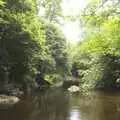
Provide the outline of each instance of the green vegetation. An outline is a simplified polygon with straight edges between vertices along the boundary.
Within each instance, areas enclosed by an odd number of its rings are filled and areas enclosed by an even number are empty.
[[[77,78],[80,82],[82,87],[86,89],[95,88],[100,88],[104,89],[113,88],[120,88],[120,69],[119,71],[120,63],[120,34],[119,36],[120,30],[120,2],[113,1],[113,3],[109,4],[108,0],[106,2],[102,2],[99,0],[92,0],[84,10],[80,14],[79,20],[83,27],[84,31],[84,36],[82,41],[76,46],[72,45],[68,45],[65,37],[60,29],[60,19],[64,20],[66,18],[62,14],[61,0],[13,0],[12,2],[9,0],[0,0],[0,64],[0,83],[19,83],[23,85],[25,84],[27,85],[33,83],[38,72],[42,73],[42,77],[52,83],[58,82],[65,79],[68,75],[72,75]],[[43,8],[45,12],[44,15],[39,14]],[[75,19],[76,19],[76,16],[68,16]]]
[[[35,82],[35,77],[37,72],[39,72],[43,73],[44,77],[47,77],[50,82],[52,77],[53,78],[58,75],[63,77],[67,72],[68,71],[67,60],[66,41],[64,36],[61,32],[57,26],[57,23],[50,21],[43,17],[38,16],[38,1],[36,0],[15,0],[11,2],[10,0],[0,0],[0,30],[1,28],[0,35],[0,82],[2,83],[6,82],[8,83],[15,82],[24,84],[28,84],[34,80]]]
[[[48,77],[52,77],[54,82],[56,81],[54,80],[58,80],[55,82],[59,82],[60,79],[64,80],[63,79],[67,74],[68,76],[69,70],[69,64],[68,59],[67,46],[66,40],[62,32],[53,24],[46,24],[45,28],[46,38],[47,42],[46,40],[46,46],[48,46],[48,49],[50,53],[52,59],[52,63],[53,67],[50,67],[46,70],[50,70],[48,72],[49,76],[47,74],[47,78]],[[48,67],[48,66],[49,65],[45,66]],[[58,75],[58,79],[57,77]]]
[[[119,88],[120,86],[120,82],[119,80],[120,76],[120,72],[119,68],[120,64],[120,37],[119,32],[120,34],[120,20],[119,9],[120,3],[118,0],[117,4],[114,0],[110,5],[108,1],[102,4],[102,2],[100,5],[100,1],[95,1],[93,0],[87,7],[83,13],[80,17],[80,19],[82,22],[85,31],[84,35],[84,39],[78,46],[78,51],[74,57],[73,64],[77,69],[76,71],[79,75],[77,76],[80,80],[83,88],[90,88],[88,89],[95,88],[100,88],[104,89]]]
[[[1,81],[5,81],[6,79],[5,77],[6,75],[10,82],[11,81],[15,81],[22,82],[24,75],[30,74],[32,75],[34,70],[39,62],[40,59],[44,53],[45,49],[45,39],[44,32],[42,29],[42,25],[37,17],[33,8],[32,7],[32,3],[34,2],[28,3],[30,4],[28,8],[27,6],[28,6],[27,0],[26,2],[19,1],[17,0],[13,1],[15,2],[14,5],[8,0],[9,1],[6,0],[4,3],[3,10],[1,18],[2,20],[0,24],[1,30],[1,40],[0,38],[1,46],[0,54],[1,60],[0,70],[1,74]],[[25,8],[24,9],[22,8],[21,7],[21,6]],[[31,8],[30,6],[31,4]]]

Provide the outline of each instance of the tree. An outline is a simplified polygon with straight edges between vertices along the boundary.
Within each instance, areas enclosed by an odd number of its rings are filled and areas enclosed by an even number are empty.
[[[48,46],[49,51],[51,55],[52,56],[54,61],[55,61],[55,66],[56,64],[55,69],[57,73],[59,73],[66,74],[68,71],[68,65],[69,67],[68,62],[68,55],[66,49],[67,48],[66,45],[66,40],[64,36],[60,30],[58,29],[56,25],[52,24],[49,24],[49,23],[45,26],[46,38],[46,46]]]
[[[94,87],[101,88],[110,88],[117,87],[117,85],[116,81],[119,77],[119,73],[120,73],[117,66],[119,66],[120,65],[118,61],[119,61],[120,53],[119,51],[120,45],[119,46],[120,41],[119,32],[120,34],[120,23],[119,8],[120,4],[119,1],[117,2],[112,2],[111,0],[112,4],[110,4],[110,1],[102,5],[102,6],[93,0],[85,9],[83,13],[80,17],[81,21],[85,21],[81,23],[84,28],[84,38],[81,44],[79,45],[78,52],[75,56],[75,60],[77,65],[78,71],[83,71],[81,72],[80,73],[80,78],[82,75],[82,79],[79,79],[83,82],[83,86],[89,88],[96,88]],[[83,63],[80,61],[83,61],[85,57],[89,64],[85,64],[85,60]],[[81,56],[80,53],[87,54],[86,57]],[[89,57],[87,57],[88,54]]]
[[[47,19],[50,23],[51,22],[59,23],[59,18],[63,17],[62,16],[62,10],[61,6],[62,0],[42,0],[42,2],[41,0],[39,4],[40,6],[40,11],[42,6],[45,10],[44,16],[46,20]]]
[[[11,0],[5,0],[6,2],[6,7],[10,10],[12,11],[10,12],[25,12],[23,13],[28,12],[36,13],[37,11],[37,0],[13,0],[11,3]]]
[[[56,25],[50,23],[50,21],[55,21],[55,19],[59,17],[58,16],[60,8],[60,3],[58,4],[57,5],[56,1],[43,1],[44,5],[46,9],[46,19],[42,18],[43,17],[38,16],[37,12],[38,6],[37,7],[38,1],[36,0],[13,0],[12,2],[9,0],[1,0],[0,3],[0,8],[1,6],[0,13],[0,46],[0,69],[1,81],[8,81],[10,82],[13,81],[21,83],[25,82],[26,83],[28,82],[26,78],[26,76],[33,77],[35,77],[36,72],[40,72],[44,74],[44,75],[48,74],[55,73],[62,75],[66,73],[67,73],[68,68],[67,64],[67,60],[66,43],[65,38],[61,32]],[[51,15],[50,11],[54,9],[53,8],[57,11],[51,11],[56,13]],[[47,19],[48,16],[49,22]],[[6,76],[7,76],[7,80],[6,80]]]
[[[24,77],[24,75],[33,75],[35,70],[36,71],[37,71],[37,67],[40,60],[44,56],[45,48],[46,50],[45,43],[44,30],[42,30],[42,24],[36,16],[36,14],[32,10],[32,3],[30,7],[29,4],[30,5],[29,1],[12,1],[16,3],[14,5],[8,0],[6,0],[4,6],[5,7],[1,9],[2,14],[1,18],[2,22],[0,22],[0,27],[1,31],[0,35],[1,51],[0,50],[1,63],[0,68],[2,69],[1,72],[2,75],[1,76],[5,77],[5,74],[8,73],[9,80],[13,80],[15,81],[22,82]],[[24,6],[24,3],[30,8],[31,8],[31,10],[28,10],[28,8]]]

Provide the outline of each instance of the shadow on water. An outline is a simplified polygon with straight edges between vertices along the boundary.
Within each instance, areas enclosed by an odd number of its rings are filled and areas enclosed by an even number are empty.
[[[69,101],[68,96],[66,93],[61,90],[58,90],[54,91],[50,91],[43,93],[35,93],[27,96],[17,104],[12,107],[8,109],[4,109],[0,110],[0,120],[66,120],[68,112],[69,105]]]
[[[120,118],[120,93],[118,92],[89,92],[85,94],[81,93],[77,94],[68,94],[68,93],[61,90],[55,90],[53,91],[51,90],[44,93],[35,93],[27,96],[17,104],[11,107],[8,107],[8,109],[1,109],[0,107],[0,120],[119,120]]]

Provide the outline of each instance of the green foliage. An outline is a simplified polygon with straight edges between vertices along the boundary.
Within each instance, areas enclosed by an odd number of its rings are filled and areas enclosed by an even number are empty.
[[[8,6],[10,3],[11,2],[6,0],[5,8],[1,9],[2,13],[1,20],[2,18],[2,22],[0,22],[0,27],[2,31],[0,33],[0,58],[1,77],[3,81],[6,73],[9,78],[9,80],[13,80],[17,81],[22,82],[24,75],[29,74],[34,75],[34,71],[37,71],[37,66],[39,62],[45,54],[44,55],[46,47],[45,46],[45,41],[44,30],[42,30],[42,23],[40,23],[38,18],[35,15],[33,11],[25,12],[23,11],[22,13],[16,10],[18,9],[16,8],[15,7],[16,11],[13,11],[13,10],[13,6]],[[14,1],[15,3],[14,7],[19,4],[19,2],[22,4],[22,1],[18,1]],[[23,10],[22,8],[19,9]]]
[[[19,12],[26,13],[24,12],[29,12],[36,13],[37,11],[36,12],[37,8],[36,9],[37,5],[37,0],[11,0],[13,1],[9,0],[5,0],[6,2],[6,7],[12,12],[17,12],[15,13]]]
[[[82,50],[87,50],[93,52],[97,52],[108,53],[115,54],[119,55],[119,31],[120,31],[119,27],[120,21],[118,17],[112,17],[112,19],[110,20],[105,21],[100,27],[102,28],[98,31],[91,34],[93,35],[89,35],[85,38],[86,42],[85,41],[81,47]]]
[[[120,3],[118,2],[117,4],[113,2],[112,4],[107,3],[104,5],[103,3],[102,5],[94,3],[94,0],[87,6],[87,7],[83,13],[80,17],[81,20],[84,28],[84,39],[79,46],[77,52],[73,58],[74,59],[73,64],[74,66],[74,63],[77,67],[76,71],[81,82],[83,88],[116,88],[120,86],[116,83],[117,79],[119,79],[120,75],[120,71],[119,68],[120,64],[119,60],[120,54],[119,48],[120,50],[120,35],[119,37],[120,29],[120,22],[119,9]],[[116,7],[113,6],[117,5],[116,6]]]
[[[68,55],[66,49],[66,41],[64,36],[60,30],[58,29],[56,25],[52,24],[48,24],[50,23],[46,24],[45,28],[46,36],[46,46],[48,46],[49,53],[50,53],[54,62],[55,67],[53,71],[52,69],[52,72],[64,74],[68,73],[68,67],[69,69],[68,60]]]
[[[62,10],[61,6],[62,0],[41,0],[40,3],[40,11],[42,6],[45,10],[44,16],[45,18],[46,19],[50,22],[59,23],[59,18],[63,17],[62,16]]]
[[[46,80],[53,84],[56,83],[61,83],[59,82],[63,81],[64,77],[60,74],[52,73],[53,74],[49,74],[47,75],[46,73],[45,80]]]
[[[45,78],[48,74],[49,77],[53,79],[56,78],[59,78],[55,76],[64,76],[64,74],[68,73],[68,65],[67,61],[68,61],[66,49],[66,41],[64,36],[59,29],[55,24],[47,23],[46,21],[48,20],[38,17],[37,12],[38,7],[37,5],[38,1],[36,0],[13,0],[12,2],[9,0],[0,0],[0,53],[0,80],[1,82],[5,81],[9,81],[9,82],[13,81],[27,84],[27,81],[31,81],[26,79],[26,76],[35,77],[36,72],[40,72],[44,74]],[[46,14],[48,18],[51,16],[50,21],[57,18],[59,13],[60,7],[60,3],[58,6],[58,1],[45,1],[44,4],[46,8]],[[53,7],[55,10],[57,6],[57,9],[54,14],[55,15],[51,15],[51,9],[53,13],[54,12]],[[52,78],[51,76],[52,73]]]

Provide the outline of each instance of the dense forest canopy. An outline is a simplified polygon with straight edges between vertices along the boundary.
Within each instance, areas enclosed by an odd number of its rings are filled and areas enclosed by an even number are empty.
[[[77,69],[78,77],[81,78],[81,82],[82,82],[84,87],[92,88],[96,87],[97,88],[114,88],[119,87],[119,81],[120,73],[119,69],[120,61],[120,53],[119,49],[120,45],[119,46],[120,40],[119,36],[120,28],[120,17],[119,13],[120,9],[120,2],[118,1],[109,1],[111,0],[103,1],[97,1],[92,0],[84,10],[80,16],[80,21],[84,28],[84,37],[83,39],[78,46],[78,51],[74,57],[74,65]]]
[[[60,73],[56,71],[61,71],[60,74],[64,76],[63,72],[67,73],[68,70],[67,65],[67,60],[66,41],[64,36],[59,29],[56,24],[58,24],[56,22],[52,22],[55,17],[58,13],[52,13],[55,15],[50,15],[52,9],[53,9],[55,1],[43,1],[43,5],[44,5],[46,10],[45,17],[39,17],[38,15],[39,1],[35,0],[15,0],[11,2],[10,0],[0,0],[0,7],[1,5],[0,14],[0,26],[1,30],[0,35],[0,76],[1,82],[7,81],[10,82],[10,81],[25,82],[26,76],[28,75],[32,77],[34,77],[37,72],[41,72],[45,75],[53,74],[57,74]],[[59,7],[59,3],[57,7]]]
[[[42,73],[43,78],[46,79],[52,83],[57,82],[61,80],[65,80],[66,76],[74,76],[78,80],[79,80],[83,88],[118,88],[120,83],[119,82],[120,72],[119,68],[120,64],[120,34],[120,4],[119,0],[112,1],[108,0],[91,0],[86,6],[83,10],[80,10],[79,15],[64,16],[62,8],[62,0],[12,0],[12,2],[9,0],[0,0],[0,64],[0,79],[1,83],[8,82],[28,83],[28,82],[33,81],[35,77],[38,72]],[[61,20],[73,21],[78,20],[80,25],[84,31],[79,43],[75,46],[67,43],[66,38],[61,29]],[[44,14],[40,14],[42,10],[44,10]]]

